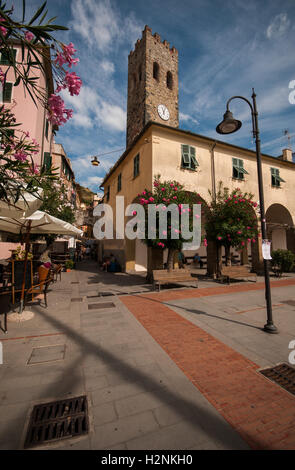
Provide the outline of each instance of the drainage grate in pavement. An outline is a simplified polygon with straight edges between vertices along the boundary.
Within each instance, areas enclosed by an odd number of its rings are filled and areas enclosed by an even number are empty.
[[[287,301],[282,301],[283,304],[287,304],[293,306],[295,306],[295,300],[285,300]]]
[[[71,302],[82,302],[83,300],[83,298],[73,298],[72,297]]]
[[[95,298],[99,298],[100,296],[100,294],[97,295],[87,296],[88,299]]]
[[[27,363],[28,364],[37,364],[57,361],[62,360],[63,360],[65,356],[66,346],[63,344],[59,345],[45,346],[36,347],[38,348],[33,348],[31,355]]]
[[[87,396],[81,396],[73,398],[37,405],[33,408],[27,432],[24,448],[29,448],[55,441],[87,434],[89,430],[88,409]]]
[[[74,281],[72,282],[70,283],[72,284],[79,284],[79,281]]]
[[[295,395],[295,369],[291,367],[287,364],[283,363],[276,366],[272,368],[261,370],[260,373],[279,385],[286,390],[294,395]]]
[[[89,310],[97,309],[110,308],[114,308],[115,306],[115,304],[111,302],[106,302],[108,303],[89,304],[88,307]]]

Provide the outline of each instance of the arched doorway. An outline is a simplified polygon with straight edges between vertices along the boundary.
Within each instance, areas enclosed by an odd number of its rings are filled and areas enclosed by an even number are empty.
[[[293,219],[290,213],[286,207],[280,204],[275,203],[268,208],[266,212],[267,235],[272,244],[272,250],[283,249],[287,249],[295,253],[295,239],[294,224]]]

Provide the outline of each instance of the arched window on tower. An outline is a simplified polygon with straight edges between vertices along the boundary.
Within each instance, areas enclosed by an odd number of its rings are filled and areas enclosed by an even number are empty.
[[[159,80],[159,66],[157,62],[154,62],[153,65],[153,78],[157,80],[158,82]]]
[[[173,77],[171,72],[169,71],[168,70],[166,79],[167,85],[167,86],[171,91],[173,88]]]

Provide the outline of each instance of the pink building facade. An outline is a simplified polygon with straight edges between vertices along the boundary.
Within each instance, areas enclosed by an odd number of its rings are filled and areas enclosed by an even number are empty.
[[[9,58],[4,53],[0,53],[0,67],[4,73],[8,70],[5,86],[0,85],[1,89],[0,96],[0,105],[4,104],[5,107],[11,110],[15,116],[16,122],[22,124],[14,131],[17,133],[21,130],[29,133],[31,139],[35,139],[40,147],[39,153],[34,156],[34,163],[41,166],[50,164],[53,147],[53,131],[51,123],[47,120],[47,111],[36,99],[36,105],[28,92],[21,83],[17,86],[14,86],[15,78],[13,68],[9,66]],[[43,59],[45,73],[39,69],[31,69],[30,76],[37,77],[36,85],[44,90],[48,97],[54,91],[51,65],[50,60]],[[14,51],[16,62],[21,62],[22,53],[20,44],[14,43]]]

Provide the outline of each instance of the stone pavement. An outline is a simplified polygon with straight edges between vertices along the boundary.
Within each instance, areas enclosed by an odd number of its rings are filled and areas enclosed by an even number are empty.
[[[8,322],[8,335],[0,334],[3,346],[4,364],[0,366],[0,449],[22,449],[30,414],[35,404],[87,394],[90,419],[90,431],[88,435],[41,446],[40,449],[119,449],[126,450],[145,449],[150,450],[173,449],[276,449],[295,448],[294,425],[295,397],[259,374],[260,368],[288,361],[289,342],[295,338],[294,277],[274,281],[272,291],[275,323],[280,331],[280,335],[268,335],[261,330],[266,320],[263,283],[238,282],[231,286],[221,286],[209,280],[200,281],[199,289],[165,289],[160,293],[152,293],[142,277],[99,273],[95,262],[82,262],[76,271],[62,274],[62,281],[53,284],[46,309],[36,303],[29,307],[36,314],[32,320],[17,324]]]

